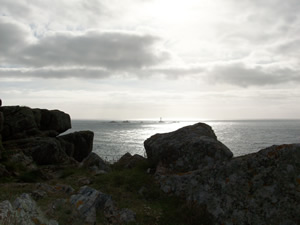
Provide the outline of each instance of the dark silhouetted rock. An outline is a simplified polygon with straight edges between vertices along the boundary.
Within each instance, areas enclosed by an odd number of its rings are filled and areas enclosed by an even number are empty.
[[[4,149],[3,150],[2,139],[2,132],[3,128],[4,118],[3,114],[0,110],[0,158],[1,160],[1,155]]]
[[[187,173],[183,174],[158,175],[157,178],[163,191],[184,197],[189,201],[194,202],[200,205],[205,205],[209,213],[214,216],[216,224],[295,224],[300,224],[300,191],[300,144],[290,144],[270,147],[255,153],[235,158],[226,162]]]
[[[33,111],[35,115],[36,120],[40,130],[45,131],[55,131],[59,134],[60,134],[71,128],[71,120],[69,115],[61,111],[57,110],[37,109],[33,109]]]
[[[79,165],[84,168],[88,168],[97,173],[102,172],[106,172],[110,171],[110,166],[99,156],[96,153],[92,152],[82,161],[83,162]]]
[[[70,160],[64,149],[61,145],[60,141],[56,138],[45,137],[41,138],[37,138],[27,139],[29,143],[27,144],[31,145],[31,152],[30,154],[33,159],[36,163],[40,165],[59,164],[70,162]]]
[[[197,123],[195,125],[184,127],[173,132],[161,134],[156,134],[145,141],[144,144],[149,161],[150,160],[157,165],[160,164],[160,165],[169,169],[173,172],[184,172],[194,170],[200,167],[208,166],[232,158],[233,154],[225,145],[218,141],[214,132],[209,125],[202,123]]]
[[[12,106],[6,106],[0,108],[0,110],[3,114],[5,119],[3,125],[3,129],[2,133],[3,141],[21,139],[38,136],[49,136],[54,137],[63,132],[71,128],[71,123],[70,116],[63,112],[56,110],[36,109],[32,109],[28,107]]]
[[[67,154],[72,157],[79,162],[80,162],[89,155],[92,151],[93,147],[93,143],[94,133],[91,131],[79,131],[81,132],[76,132],[57,137],[60,141]]]
[[[116,165],[123,168],[133,168],[142,163],[147,161],[147,159],[140,155],[136,154],[132,156],[130,153],[127,153],[123,155],[115,164]]]

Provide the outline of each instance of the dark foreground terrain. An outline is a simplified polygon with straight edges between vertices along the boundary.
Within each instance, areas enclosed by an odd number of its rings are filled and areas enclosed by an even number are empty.
[[[46,224],[50,225],[63,224],[159,224],[165,225],[214,224],[300,224],[300,144],[288,144],[270,147],[253,154],[235,158],[230,150],[218,140],[211,127],[202,122],[170,133],[154,135],[145,141],[147,160],[141,156],[126,154],[115,164],[108,164],[93,152],[93,131],[84,131],[61,135],[71,127],[70,115],[57,110],[35,109],[17,106],[0,107],[0,224]]]

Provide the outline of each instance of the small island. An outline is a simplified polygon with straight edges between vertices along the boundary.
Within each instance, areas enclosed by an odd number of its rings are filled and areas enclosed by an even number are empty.
[[[93,152],[93,131],[83,131],[64,134],[71,126],[70,115],[58,110],[34,109],[23,106],[5,106],[0,108],[0,224],[6,225],[17,224],[45,224],[49,225],[66,224],[159,224],[163,225],[218,224],[300,224],[300,144],[286,144],[268,147],[255,153],[237,157],[222,143],[218,140],[212,128],[204,123],[199,123],[168,133],[152,135],[144,142],[147,158],[137,155],[126,154],[113,164],[106,162]]]

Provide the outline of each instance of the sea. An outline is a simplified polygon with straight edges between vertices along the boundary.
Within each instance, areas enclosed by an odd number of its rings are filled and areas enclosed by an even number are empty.
[[[86,130],[90,130],[94,132],[94,136],[93,151],[106,160],[112,162],[117,160],[123,155],[128,152],[132,154],[139,154],[146,157],[145,149],[143,144],[146,139],[157,133],[164,133],[174,131],[182,127],[194,124],[198,122],[203,122],[211,126],[219,140],[224,144],[233,152],[234,156],[239,156],[255,152],[267,147],[274,145],[296,143],[300,143],[300,120],[229,120],[223,121],[221,120],[203,121],[118,121],[85,120],[72,120],[72,129],[66,133],[77,131]]]

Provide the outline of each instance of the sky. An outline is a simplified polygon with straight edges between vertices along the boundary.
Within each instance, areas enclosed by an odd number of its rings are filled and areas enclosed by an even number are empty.
[[[19,105],[37,108],[58,109],[70,114],[73,119],[106,119],[110,120],[153,119],[203,120],[208,119],[228,120],[233,119],[300,119],[300,0],[185,0],[53,0],[0,0],[0,97],[4,105]]]

